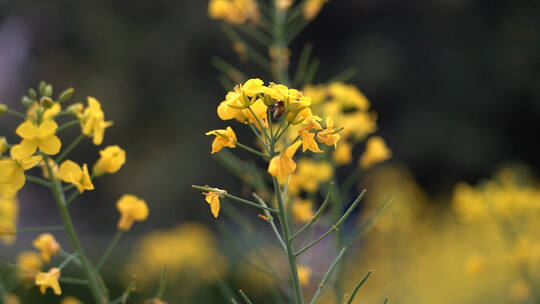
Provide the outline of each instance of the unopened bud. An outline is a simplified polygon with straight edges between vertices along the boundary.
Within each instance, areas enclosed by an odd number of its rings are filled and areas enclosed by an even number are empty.
[[[8,108],[6,104],[0,104],[0,114],[5,114],[7,112]]]
[[[51,97],[53,92],[53,89],[51,85],[46,85],[44,91],[44,93],[42,95],[49,97]]]
[[[41,81],[38,86],[38,89],[41,95],[46,95],[45,92],[45,91],[47,84],[43,81]]]
[[[35,103],[35,100],[30,98],[31,97],[25,96],[23,96],[22,99],[22,104],[27,107],[29,108],[30,107]]]
[[[82,103],[77,103],[70,105],[67,109],[67,110],[70,114],[75,115],[79,114],[83,110],[84,106],[83,107]]]
[[[69,100],[72,96],[74,92],[74,90],[73,88],[69,88],[60,93],[60,94],[58,98],[59,103],[60,102],[64,102]]]
[[[45,96],[40,99],[40,103],[43,107],[48,109],[49,108],[53,106],[54,102],[50,97]]]
[[[37,94],[35,90],[32,88],[31,87],[28,91],[30,98],[35,99],[37,98]]]
[[[1,155],[8,149],[8,145],[7,141],[5,137],[0,137],[0,155]]]

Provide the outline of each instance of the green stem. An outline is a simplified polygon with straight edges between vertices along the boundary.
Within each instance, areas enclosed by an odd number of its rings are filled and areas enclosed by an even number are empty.
[[[76,119],[68,122],[62,125],[57,128],[56,133],[57,133],[65,129],[78,124],[80,123],[80,120]]]
[[[68,154],[70,152],[84,139],[85,135],[81,134],[75,138],[62,152],[56,159],[55,161],[56,163],[60,163]]]
[[[366,274],[360,281],[356,286],[353,291],[348,301],[347,300],[347,304],[352,304],[353,299],[355,298],[356,294],[359,289],[364,283],[368,278],[372,272],[371,268]]]
[[[58,267],[60,270],[64,268],[66,266],[72,261],[77,258],[77,253],[72,253],[74,254],[69,254],[65,259]]]
[[[160,276],[160,279],[157,292],[155,298],[158,299],[162,299],[163,295],[164,295],[167,281],[167,278],[168,270],[166,265],[163,265],[162,268]]]
[[[334,269],[343,256],[346,249],[346,247],[343,247],[340,252],[331,265],[321,281],[315,294],[312,299],[310,303],[313,304],[317,300],[331,275]]]
[[[301,285],[299,280],[297,267],[296,260],[294,253],[294,249],[292,244],[292,240],[290,240],[291,235],[288,222],[287,217],[285,210],[285,205],[280,186],[276,178],[273,176],[273,182],[275,191],[277,198],[279,209],[278,217],[280,221],[281,226],[286,242],[286,247],[288,258],[290,270],[293,278],[293,286],[295,291],[296,301],[294,301],[298,304],[303,304],[303,299]]]
[[[89,285],[89,281],[82,279],[73,278],[65,277],[60,277],[58,281],[64,283],[80,285]]]
[[[265,155],[265,154],[258,151],[254,149],[242,144],[238,142],[237,141],[236,145],[241,148],[252,153],[261,157],[264,159],[268,159],[268,155]]]
[[[264,210],[265,214],[268,218],[268,222],[269,222],[278,240],[282,246],[282,247],[286,252],[287,250],[286,245],[274,222],[273,218],[267,210]],[[260,204],[266,207],[268,207],[267,206],[263,199],[259,197],[256,193],[251,194],[258,200]]]
[[[64,194],[61,185],[54,175],[48,161],[48,156],[45,156],[45,164],[46,164],[52,186],[52,191],[58,207],[61,216],[64,222],[65,228],[74,248],[77,253],[82,264],[82,267],[88,280],[88,285],[97,304],[105,304],[108,300],[104,297],[99,285],[97,278],[95,277],[91,266],[84,253],[84,251],[78,238],[67,207]]]
[[[204,187],[195,185],[192,185],[192,188],[195,189],[203,191],[212,192],[216,192],[220,193],[224,197],[250,206],[255,207],[262,209],[267,210],[274,213],[278,213],[278,210],[268,207],[262,206],[253,202],[234,196],[227,193],[221,193],[224,191],[217,189],[208,187]]]
[[[49,226],[29,227],[23,227],[17,228],[17,232],[27,232],[46,231],[58,231],[63,230],[66,228],[64,226],[60,226],[56,225],[58,226]]]
[[[29,175],[25,175],[26,179],[27,180],[34,183],[50,188],[51,186],[50,182],[47,181],[38,177],[33,176]]]
[[[334,183],[330,183],[330,186],[326,197],[319,209],[316,212],[314,216],[310,219],[308,223],[307,223],[299,230],[294,234],[292,235],[291,240],[293,240],[299,235],[307,229],[319,218],[326,208],[330,200],[330,196],[333,188],[334,187]]]
[[[11,115],[14,116],[24,119],[26,119],[26,115],[20,112],[14,110],[8,109],[7,109],[6,113]]]
[[[244,294],[243,290],[240,289],[239,292],[243,299],[246,303],[247,304],[252,304],[252,303],[245,293]]]
[[[272,142],[268,134],[265,130],[265,128],[262,123],[258,116],[256,115],[250,105],[248,108],[248,109],[253,117],[254,117],[259,125],[261,131],[264,135],[268,143]]]
[[[96,265],[96,269],[99,271],[104,264],[107,260],[121,238],[123,234],[124,230],[119,229],[115,235],[113,239],[101,257]]]

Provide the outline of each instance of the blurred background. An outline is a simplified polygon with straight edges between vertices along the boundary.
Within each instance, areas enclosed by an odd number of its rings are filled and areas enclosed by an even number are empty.
[[[243,66],[215,22],[207,17],[207,1],[2,1],[0,5],[0,102],[22,109],[20,99],[29,87],[36,87],[41,79],[53,84],[57,93],[67,87],[75,87],[75,101],[86,102],[86,96],[94,96],[101,102],[107,119],[114,121],[114,126],[106,130],[104,145],[117,144],[127,151],[127,164],[119,173],[97,180],[95,191],[85,194],[73,205],[72,210],[84,240],[97,244],[88,249],[92,257],[102,251],[115,228],[117,217],[114,203],[123,193],[132,193],[146,199],[152,214],[146,222],[136,225],[121,246],[121,253],[133,250],[133,241],[143,233],[156,229],[167,229],[188,221],[207,222],[212,230],[214,222],[199,192],[190,190],[190,184],[209,184],[228,189],[238,189],[242,186],[209,155],[211,138],[203,135],[206,131],[224,127],[216,114],[216,106],[223,100],[225,92],[217,78],[219,74],[209,61],[216,55],[242,67],[246,75],[269,81],[270,77],[250,62]],[[368,98],[378,115],[379,134],[385,138],[394,154],[389,163],[405,168],[427,196],[436,197],[428,203],[446,207],[455,185],[459,180],[474,184],[489,177],[505,163],[518,163],[534,173],[540,169],[540,31],[540,3],[536,1],[482,1],[460,0],[412,1],[332,0],[291,46],[291,67],[296,66],[301,49],[308,42],[314,45],[313,54],[322,61],[314,82],[323,82],[351,67],[358,73],[347,82],[356,84]],[[19,222],[21,226],[52,225],[59,223],[47,192],[30,184],[19,196],[20,212]],[[0,245],[0,260],[7,260],[23,248],[29,248],[34,234],[24,234],[11,246]],[[75,150],[71,159],[93,163],[100,148],[86,143]],[[0,122],[0,133],[13,141],[17,138],[13,131],[17,119],[3,116]],[[120,253],[114,260],[123,260]]]

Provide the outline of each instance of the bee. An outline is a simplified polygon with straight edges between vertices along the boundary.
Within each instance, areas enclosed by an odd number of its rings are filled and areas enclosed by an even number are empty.
[[[275,101],[274,102],[270,107],[270,112],[272,113],[272,117],[274,120],[278,120],[285,112],[286,111],[284,103],[285,102],[273,100]]]

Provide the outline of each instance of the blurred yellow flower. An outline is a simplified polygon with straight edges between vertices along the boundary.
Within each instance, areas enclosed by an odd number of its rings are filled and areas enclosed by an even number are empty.
[[[224,196],[225,193],[226,195],[226,190],[220,190],[222,189],[213,188],[220,191],[218,192],[213,191],[207,192],[202,193],[205,197],[206,202],[210,205],[211,211],[214,217],[217,218],[219,214],[220,208],[220,203],[219,198]]]
[[[48,233],[43,233],[36,238],[33,242],[33,246],[37,249],[40,250],[42,259],[46,262],[50,262],[52,255],[57,255],[61,248],[60,244],[56,240],[52,234]]]
[[[214,130],[207,132],[206,135],[215,135],[216,137],[212,144],[212,149],[211,153],[213,154],[220,151],[224,147],[235,148],[237,140],[236,135],[232,128],[228,126],[226,129],[222,129]]]
[[[42,156],[34,156],[23,153],[20,145],[15,145],[10,150],[10,154],[11,158],[7,159],[0,159],[0,194],[5,197],[12,197],[24,186],[26,179],[23,171],[33,168],[42,160]]]
[[[297,272],[298,270],[298,276],[300,283],[302,286],[306,286],[310,284],[312,272],[310,268],[306,266],[298,265]]]
[[[6,150],[7,152],[8,147],[8,144],[6,138],[2,136],[1,138],[0,136],[0,155],[2,155]]]
[[[473,276],[481,274],[485,271],[486,267],[486,261],[484,256],[477,254],[471,254],[467,259],[465,263],[465,269],[466,273]]]
[[[31,155],[35,153],[36,149],[38,149],[42,152],[49,155],[55,155],[60,151],[61,145],[61,141],[55,134],[58,126],[54,120],[44,120],[39,126],[34,124],[32,121],[26,121],[16,128],[16,134],[23,138],[20,144],[22,153],[26,155]]]
[[[15,235],[16,233],[16,228],[14,224],[9,222],[4,221],[0,221],[0,236],[4,237],[5,236]]]
[[[366,111],[370,108],[370,103],[364,94],[354,85],[347,84],[340,82],[332,82],[328,87],[328,91],[332,99],[339,103],[341,107],[347,110],[354,109],[361,111]]]
[[[108,146],[104,149],[100,151],[100,157],[93,167],[93,174],[96,176],[100,176],[106,173],[111,174],[115,173],[125,164],[126,160],[126,155],[125,151],[115,144],[114,146]]]
[[[60,277],[61,273],[60,269],[56,268],[51,268],[48,273],[40,272],[36,275],[35,284],[40,287],[40,293],[45,294],[48,288],[54,289],[53,290],[56,295],[61,295],[62,292],[58,280]]]
[[[509,294],[511,299],[517,302],[521,302],[526,300],[530,297],[531,293],[531,290],[530,285],[520,280],[512,284],[509,289]]]
[[[330,0],[307,0],[303,5],[303,15],[305,19],[309,19],[310,20],[315,18],[319,13],[325,3],[329,1]]]
[[[392,152],[387,146],[385,142],[381,137],[377,136],[373,136],[368,139],[366,144],[366,148],[363,154],[361,155],[359,164],[361,168],[366,169],[370,168],[373,166],[390,158],[392,154]]]
[[[301,144],[302,144],[302,141],[297,141],[288,147],[278,155],[272,158],[269,164],[268,171],[272,176],[276,177],[280,184],[284,184],[286,181],[288,176],[294,172],[296,168],[296,164],[292,158]]]
[[[28,109],[26,114],[28,119],[35,121],[38,121],[39,113],[39,112],[44,111],[41,115],[41,120],[43,121],[51,119],[55,119],[53,117],[61,111],[61,106],[60,104],[56,102],[51,102],[53,103],[49,106],[51,107],[46,108],[40,105],[40,103],[36,101],[32,105],[29,109]]]
[[[0,242],[8,245],[13,243],[15,240],[18,212],[18,203],[16,197],[9,198],[0,196]]]
[[[49,158],[48,161],[49,166],[50,166],[54,176],[56,179],[60,179],[59,168],[58,164],[51,158]],[[42,172],[42,174],[45,179],[49,179],[50,178],[47,166],[46,166],[44,161],[41,161],[40,164]]]
[[[66,296],[68,297],[64,297],[61,301],[60,304],[84,304],[83,302],[72,296]]]
[[[33,251],[23,251],[18,254],[16,259],[16,263],[19,269],[17,272],[20,278],[27,280],[33,280],[36,274],[40,271],[43,264],[42,260],[39,254]]]
[[[94,186],[91,179],[89,175],[88,169],[85,163],[82,168],[74,162],[70,160],[66,160],[60,165],[59,172],[60,177],[64,182],[74,184],[81,194],[86,190],[94,190]]]
[[[315,138],[315,133],[308,132],[307,130],[301,130],[300,133],[301,138],[302,142],[302,150],[304,153],[307,149],[315,153],[321,153],[323,152],[319,147],[317,143],[314,138]]]
[[[16,295],[12,294],[6,294],[5,296],[4,294],[3,302],[1,303],[8,304],[19,304],[21,303],[19,298]]]
[[[100,145],[103,140],[105,129],[110,126],[113,125],[113,121],[105,121],[105,117],[100,104],[96,99],[92,97],[87,97],[88,105],[83,111],[84,112],[78,114],[78,118],[80,119],[82,128],[82,133],[87,136],[93,138],[94,145]]]
[[[295,194],[302,190],[310,193],[314,193],[318,190],[320,183],[329,181],[332,176],[334,171],[331,164],[325,161],[314,161],[309,158],[302,158],[298,161],[298,165],[295,174],[291,176],[288,189],[291,193]]]
[[[353,159],[352,154],[352,146],[349,142],[344,141],[336,148],[332,156],[337,165],[344,165],[349,164],[351,163]]]
[[[337,147],[337,143],[340,139],[340,135],[336,133],[335,134],[334,123],[332,117],[327,117],[326,122],[326,129],[325,129],[321,131],[317,134],[317,140],[324,143],[329,146],[334,145],[334,147]]]
[[[292,206],[292,211],[293,217],[296,222],[304,223],[308,222],[314,215],[313,206],[313,204],[311,200],[302,199],[298,198],[293,201]]]
[[[258,22],[259,16],[259,12],[257,2],[254,0],[210,0],[208,7],[208,14],[210,18],[215,19],[221,19],[228,23],[235,24],[239,24],[244,23],[248,20],[255,24]]]
[[[144,304],[167,304],[167,302],[161,300],[156,298],[151,298],[153,299],[148,299],[144,301]]]
[[[133,195],[125,194],[118,200],[116,206],[121,215],[121,217],[118,223],[117,228],[126,231],[130,229],[134,221],[145,221],[149,214],[149,210],[145,201]]]

